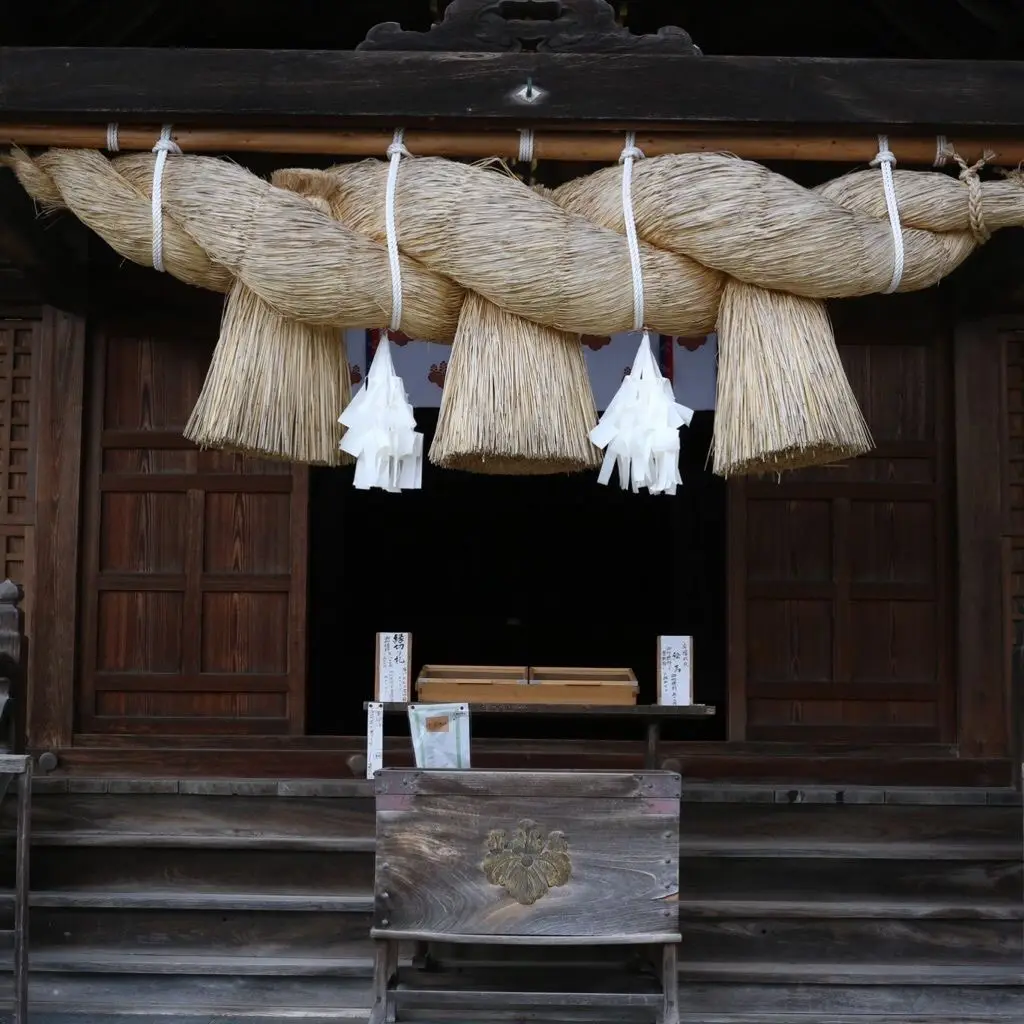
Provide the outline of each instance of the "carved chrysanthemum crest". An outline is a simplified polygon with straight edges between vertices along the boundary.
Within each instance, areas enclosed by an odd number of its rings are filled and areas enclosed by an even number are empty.
[[[542,827],[532,820],[522,819],[510,836],[506,830],[498,829],[489,831],[485,843],[485,857],[481,866],[488,881],[493,885],[502,887],[512,899],[524,906],[532,905],[554,888],[566,885],[571,878],[571,863],[565,833],[551,830],[546,836]]]

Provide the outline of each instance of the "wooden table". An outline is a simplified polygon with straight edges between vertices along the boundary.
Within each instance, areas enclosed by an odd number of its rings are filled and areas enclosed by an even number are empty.
[[[521,1007],[647,1007],[661,1024],[679,1024],[677,977],[680,775],[668,772],[577,772],[384,770],[376,776],[376,859],[372,937],[375,942],[374,1005],[369,1024],[395,1021],[401,1006],[458,1007],[465,1011]],[[606,971],[586,979],[587,985],[571,985],[565,968],[531,967],[528,971],[508,965],[483,976],[464,967],[454,976],[398,967],[398,948],[401,941],[492,947],[611,946],[660,948],[654,978],[624,971],[621,984]],[[525,976],[516,987],[504,985],[517,973]]]
[[[667,720],[712,718],[716,712],[715,706],[701,705],[672,706],[666,705],[559,705],[526,703],[518,704],[484,704],[470,703],[470,717],[499,717],[506,716],[531,718],[560,717],[576,719],[616,719],[645,723],[646,729],[645,770],[656,770],[659,766],[658,752],[661,724]],[[408,705],[404,703],[384,703],[383,708],[385,715],[407,714]]]

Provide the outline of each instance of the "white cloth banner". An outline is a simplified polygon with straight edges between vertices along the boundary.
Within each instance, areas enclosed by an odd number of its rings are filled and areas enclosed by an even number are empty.
[[[676,401],[696,411],[714,409],[717,377],[717,335],[711,334],[705,337],[675,338],[652,336],[652,342],[657,341],[659,351],[655,353],[663,375],[672,380]],[[415,408],[439,408],[451,346],[410,340],[400,334],[391,343],[395,372],[402,378],[411,405]],[[581,341],[598,411],[604,411],[629,371],[636,353],[637,334],[620,334],[609,337],[585,336]],[[379,331],[346,330],[346,342],[353,387],[362,383],[373,355]]]

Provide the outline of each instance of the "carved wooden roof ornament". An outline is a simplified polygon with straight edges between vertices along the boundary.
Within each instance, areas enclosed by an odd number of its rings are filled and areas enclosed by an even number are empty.
[[[379,24],[370,30],[358,49],[384,51],[487,52],[491,53],[533,51],[553,53],[634,53],[689,55],[700,56],[701,52],[686,31],[676,26],[661,27],[656,34],[636,35],[617,23],[613,7],[605,0],[451,0],[442,19],[425,32],[405,30],[396,22]]]

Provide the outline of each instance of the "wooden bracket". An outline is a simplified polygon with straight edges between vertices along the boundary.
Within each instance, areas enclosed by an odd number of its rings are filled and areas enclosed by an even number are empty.
[[[663,54],[700,56],[701,52],[687,32],[676,26],[664,26],[656,34],[636,35],[617,23],[614,8],[605,0],[452,0],[445,10],[443,18],[425,32],[404,30],[395,22],[382,23],[372,28],[357,49],[378,51],[507,52]]]

